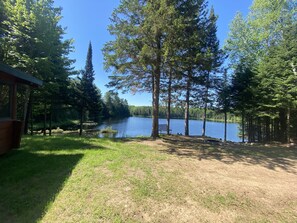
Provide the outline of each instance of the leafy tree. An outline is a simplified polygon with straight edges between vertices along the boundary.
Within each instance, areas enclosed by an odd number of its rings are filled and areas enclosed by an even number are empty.
[[[35,1],[18,0],[16,1],[4,1],[4,18],[2,26],[2,37],[0,42],[2,51],[1,58],[3,62],[26,72],[30,73],[43,80],[44,84],[37,92],[34,97],[34,101],[41,109],[41,102],[43,105],[44,120],[46,121],[46,117],[48,106],[52,111],[52,107],[61,102],[60,98],[63,90],[67,84],[68,75],[72,73],[72,61],[67,56],[71,50],[71,40],[63,40],[64,30],[59,24],[61,16],[61,9],[53,6],[53,0]],[[29,108],[32,108],[32,95],[30,95]],[[30,111],[28,108],[27,118]],[[28,118],[25,119],[27,124]],[[44,126],[44,134],[45,132],[45,124]]]

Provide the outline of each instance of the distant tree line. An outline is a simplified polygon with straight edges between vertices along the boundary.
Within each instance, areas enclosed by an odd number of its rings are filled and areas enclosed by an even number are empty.
[[[153,112],[152,106],[129,106],[130,114],[131,116],[148,117],[152,117],[152,110]],[[213,109],[208,109],[207,112],[206,116],[207,120],[217,121],[224,122],[224,114],[221,112],[217,110]],[[189,111],[189,117],[190,119],[199,120],[203,120],[204,116],[204,109],[202,108],[190,108]],[[185,110],[183,107],[172,107],[171,110],[171,118],[179,119],[183,119]],[[167,116],[167,107],[165,106],[160,106],[159,113],[159,117],[162,118],[166,118]],[[241,119],[233,114],[229,114],[228,112],[228,122],[239,122]]]
[[[33,75],[43,81],[43,86],[33,91],[27,87],[23,86],[18,86],[18,117],[25,120],[25,133],[37,123],[43,123],[42,129],[45,135],[45,129],[51,129],[55,123],[62,123],[73,119],[80,120],[80,127],[84,121],[91,121],[98,122],[103,119],[120,115],[111,108],[116,108],[127,109],[120,116],[127,115],[128,106],[126,102],[118,98],[117,94],[107,93],[105,100],[101,98],[101,93],[94,83],[94,72],[92,62],[92,47],[90,42],[87,56],[86,65],[83,71],[77,71],[72,67],[75,61],[69,58],[69,53],[73,50],[72,39],[68,40],[64,38],[65,30],[59,23],[61,18],[61,8],[55,7],[53,0],[45,0],[41,1],[33,0],[27,0],[7,1],[0,1],[0,62],[4,63]],[[114,100],[108,100],[111,96]]]

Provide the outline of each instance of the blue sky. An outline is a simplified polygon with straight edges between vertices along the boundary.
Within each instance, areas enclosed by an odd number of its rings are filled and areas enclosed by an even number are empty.
[[[67,27],[65,38],[73,38],[75,51],[70,56],[71,58],[76,60],[75,68],[79,70],[84,68],[89,40],[91,41],[93,46],[93,62],[95,73],[95,83],[99,88],[103,95],[108,90],[105,86],[108,82],[108,74],[104,69],[103,61],[104,62],[101,50],[106,42],[112,39],[113,37],[109,35],[107,28],[110,23],[109,19],[113,11],[119,4],[121,0],[87,0],[83,1],[77,0],[55,0],[55,5],[63,7],[61,24],[63,27]],[[218,37],[222,45],[227,37],[229,30],[229,25],[236,13],[239,11],[246,15],[251,4],[252,4],[252,0],[241,0],[237,1],[231,0],[209,0],[209,6],[213,5],[215,12],[219,15],[218,24]],[[150,94],[141,93],[133,95],[129,94],[120,95],[120,97],[127,99],[130,105],[151,105],[151,98]]]

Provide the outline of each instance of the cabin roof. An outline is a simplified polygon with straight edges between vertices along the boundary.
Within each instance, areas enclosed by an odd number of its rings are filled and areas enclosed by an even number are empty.
[[[22,83],[33,86],[38,87],[36,86],[40,86],[44,83],[42,81],[38,79],[33,76],[23,72],[17,69],[11,67],[5,64],[1,63],[0,64],[0,73],[3,73],[6,77],[7,78],[14,80],[15,82]],[[1,81],[1,76],[3,75],[0,75],[0,79]]]

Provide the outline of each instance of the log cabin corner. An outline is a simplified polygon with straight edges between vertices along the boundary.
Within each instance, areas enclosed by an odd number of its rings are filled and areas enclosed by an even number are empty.
[[[13,68],[0,62],[0,155],[4,154],[14,148],[19,148],[20,146],[22,131],[23,120],[17,120],[17,86],[20,84],[28,85],[31,89],[42,85],[42,81],[28,74]]]

